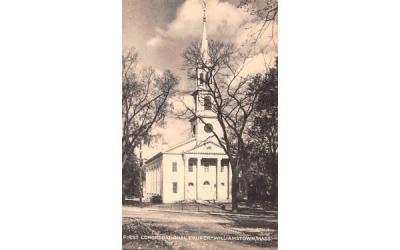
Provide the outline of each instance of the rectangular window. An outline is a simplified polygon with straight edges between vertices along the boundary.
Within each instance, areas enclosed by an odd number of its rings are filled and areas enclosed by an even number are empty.
[[[176,182],[171,183],[173,184],[173,193],[177,193],[177,182]]]
[[[174,162],[172,164],[172,172],[177,172],[177,164],[178,163]]]
[[[188,167],[188,172],[193,172],[193,166],[191,163]]]
[[[229,168],[229,163],[228,159],[222,159],[221,162],[221,172],[224,172],[225,166],[227,169],[227,171],[229,171],[228,166]]]

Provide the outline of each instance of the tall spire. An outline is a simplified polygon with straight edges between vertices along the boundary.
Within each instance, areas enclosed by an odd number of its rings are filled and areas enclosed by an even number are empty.
[[[203,59],[205,62],[209,61],[208,48],[208,44],[206,26],[206,4],[205,0],[203,0],[203,30],[201,46],[201,51],[203,58]]]

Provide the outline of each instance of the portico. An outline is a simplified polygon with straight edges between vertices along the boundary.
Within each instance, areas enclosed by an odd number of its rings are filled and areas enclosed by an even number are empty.
[[[186,162],[187,167],[185,167],[184,178],[184,200],[229,200],[229,171],[227,159],[220,156],[216,157],[211,156],[191,155],[187,155],[188,158]]]

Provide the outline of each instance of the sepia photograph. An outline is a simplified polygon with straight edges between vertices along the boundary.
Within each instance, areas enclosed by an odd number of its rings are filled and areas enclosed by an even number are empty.
[[[38,0],[14,1],[0,1],[0,112],[1,116],[0,135],[0,249],[184,250],[399,250],[400,203],[399,199],[400,85],[399,63],[400,53],[400,34],[398,30],[400,1],[303,0],[299,1],[265,0],[124,0],[118,1],[76,0],[60,1]]]
[[[122,107],[122,249],[278,249],[278,4],[277,0],[123,0]]]

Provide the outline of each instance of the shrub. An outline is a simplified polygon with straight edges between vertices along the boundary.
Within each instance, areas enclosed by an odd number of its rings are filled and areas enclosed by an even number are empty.
[[[154,203],[160,204],[162,203],[162,199],[161,195],[153,195],[151,198],[151,202]]]

